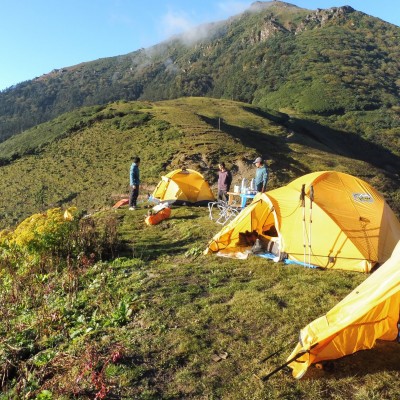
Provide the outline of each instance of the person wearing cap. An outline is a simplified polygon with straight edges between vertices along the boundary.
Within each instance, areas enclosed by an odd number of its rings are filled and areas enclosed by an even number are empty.
[[[257,192],[265,192],[266,190],[268,179],[268,173],[266,165],[263,163],[263,159],[261,157],[257,157],[253,163],[257,167],[255,175],[255,184]]]

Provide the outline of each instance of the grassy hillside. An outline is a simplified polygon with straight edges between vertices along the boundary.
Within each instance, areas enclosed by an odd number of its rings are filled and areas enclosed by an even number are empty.
[[[399,210],[398,174],[400,163],[396,155],[362,140],[356,135],[330,130],[322,125],[236,102],[204,98],[187,98],[154,103],[120,102],[100,107],[85,108],[65,115],[27,131],[0,144],[0,156],[2,160],[0,189],[2,194],[0,201],[1,226],[6,226],[42,209],[62,205],[74,205],[89,212],[109,206],[128,192],[128,173],[132,157],[138,154],[142,159],[142,198],[152,190],[163,174],[182,166],[193,168],[203,173],[211,184],[215,184],[218,161],[225,161],[234,174],[234,185],[244,177],[252,179],[254,172],[253,159],[260,154],[266,158],[271,169],[270,188],[278,187],[303,174],[318,170],[334,169],[354,174],[366,180],[383,192],[395,210]]]

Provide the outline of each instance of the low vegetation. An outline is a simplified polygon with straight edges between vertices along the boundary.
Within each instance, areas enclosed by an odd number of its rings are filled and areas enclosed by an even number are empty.
[[[364,274],[342,271],[323,271],[279,264],[254,256],[245,261],[202,255],[209,238],[221,228],[210,220],[206,207],[173,207],[171,218],[155,226],[144,225],[147,204],[142,203],[142,208],[132,212],[124,208],[83,215],[76,210],[53,209],[29,218],[13,230],[3,231],[0,237],[0,292],[1,322],[0,365],[1,399],[115,399],[200,399],[207,398],[230,399],[392,399],[397,396],[399,347],[393,343],[380,344],[374,349],[336,360],[333,372],[310,368],[305,378],[298,382],[283,370],[264,383],[261,378],[285,361],[297,340],[299,330],[313,319],[323,314],[366,278]]]

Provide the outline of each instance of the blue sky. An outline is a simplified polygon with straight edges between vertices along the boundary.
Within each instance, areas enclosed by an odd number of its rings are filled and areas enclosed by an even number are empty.
[[[78,0],[0,0],[1,19],[0,26],[0,90],[47,73],[52,70],[102,58],[126,54],[143,47],[148,47],[199,24],[225,19],[246,9],[254,0]],[[289,3],[312,10],[346,5],[394,24],[400,27],[400,8],[397,0],[287,0]]]

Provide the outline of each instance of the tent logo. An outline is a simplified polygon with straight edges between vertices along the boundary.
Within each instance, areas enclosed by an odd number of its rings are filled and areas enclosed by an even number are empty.
[[[372,196],[370,194],[366,193],[353,193],[353,195],[352,195],[354,200],[359,202],[366,203],[371,203],[374,201]]]

